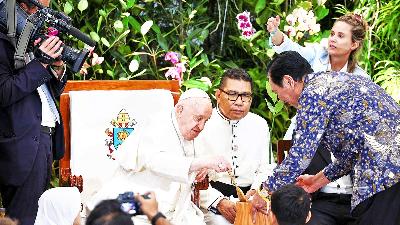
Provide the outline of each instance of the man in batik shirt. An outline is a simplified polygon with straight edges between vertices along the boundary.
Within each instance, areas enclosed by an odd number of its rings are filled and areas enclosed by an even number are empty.
[[[272,60],[267,70],[271,87],[281,100],[297,108],[298,116],[293,144],[288,156],[274,171],[274,175],[268,178],[262,185],[261,192],[254,196],[253,205],[256,209],[264,211],[265,202],[261,201],[262,195],[276,190],[286,184],[296,182],[310,193],[345,175],[350,174],[353,182],[352,205],[352,214],[359,217],[357,224],[380,225],[396,225],[400,219],[400,106],[380,87],[368,79],[357,75],[340,72],[325,72],[313,73],[309,63],[297,53],[292,51],[282,53]],[[331,151],[337,160],[330,164],[316,175],[300,175],[308,166],[319,145]]]

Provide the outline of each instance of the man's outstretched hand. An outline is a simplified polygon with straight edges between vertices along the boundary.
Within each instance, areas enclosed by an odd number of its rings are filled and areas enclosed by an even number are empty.
[[[322,171],[315,175],[310,175],[306,174],[304,175],[300,175],[297,179],[296,185],[303,188],[306,192],[311,193],[312,193],[318,190],[322,187],[331,182],[325,177],[325,176]]]
[[[260,212],[266,215],[268,215],[270,211],[270,202],[265,201],[258,193],[256,193],[253,195],[253,199],[251,200],[252,208],[252,219],[254,224],[256,223],[257,213],[258,212]]]

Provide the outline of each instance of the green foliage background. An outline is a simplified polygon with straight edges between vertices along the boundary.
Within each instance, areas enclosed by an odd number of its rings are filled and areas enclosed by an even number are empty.
[[[279,15],[283,18],[295,8],[302,7],[308,10],[312,9],[321,25],[321,32],[314,36],[306,35],[300,42],[316,42],[328,36],[335,18],[349,11],[353,11],[362,15],[370,25],[367,39],[360,57],[360,64],[371,76],[373,80],[387,90],[396,100],[400,103],[400,59],[399,55],[400,11],[400,0],[317,0],[303,1],[287,0],[158,0],[52,0],[52,7],[65,13],[72,18],[73,25],[89,35],[97,42],[96,53],[106,59],[102,64],[89,67],[87,75],[75,74],[68,74],[70,80],[91,79],[95,80],[112,79],[166,79],[164,75],[170,64],[164,60],[164,55],[169,51],[178,52],[186,63],[187,69],[183,78],[182,89],[193,87],[200,87],[212,95],[220,82],[219,78],[225,69],[240,67],[246,69],[252,77],[255,83],[254,97],[251,110],[265,118],[269,122],[273,143],[282,138],[295,111],[284,105],[269,88],[266,76],[266,66],[274,53],[268,45],[269,34],[265,31],[265,23],[269,17]],[[252,23],[257,31],[251,40],[242,39],[236,23],[236,15],[246,10],[251,13]],[[80,49],[85,45],[70,37],[63,39],[70,45]],[[141,34],[141,25],[150,20],[154,22],[150,30],[145,34]],[[128,69],[132,60],[139,61],[139,69],[133,72]],[[210,87],[198,79],[208,77],[212,83]],[[52,186],[58,186],[57,179],[52,179]],[[282,18],[281,27],[282,30],[284,23]]]
[[[272,138],[274,142],[282,137],[289,123],[293,110],[284,106],[268,88],[265,70],[268,63],[274,53],[268,44],[268,35],[264,25],[269,17],[279,15],[283,18],[295,8],[302,7],[308,10],[313,10],[321,27],[321,32],[313,36],[307,35],[300,41],[315,42],[328,35],[335,18],[349,11],[354,11],[362,15],[368,22],[370,26],[367,40],[361,58],[361,64],[374,80],[387,90],[396,100],[400,102],[400,83],[399,36],[400,0],[381,1],[377,0],[336,1],[330,0],[323,2],[319,1],[257,0],[217,0],[213,1],[201,0],[166,0],[162,1],[152,0],[53,0],[53,7],[68,14],[73,20],[73,24],[89,35],[98,43],[95,52],[106,59],[103,64],[88,68],[88,75],[70,74],[70,79],[166,79],[164,75],[169,65],[163,58],[166,52],[173,51],[180,53],[188,68],[183,78],[183,89],[190,87],[199,87],[212,94],[219,83],[219,77],[226,68],[242,67],[248,71],[255,81],[255,96],[251,110],[267,119],[272,128]],[[236,15],[246,10],[251,13],[252,22],[257,31],[254,37],[248,41],[242,38],[236,24]],[[144,35],[141,32],[141,25],[150,20],[154,22],[151,30]],[[133,59],[139,60],[139,69],[133,73],[127,68]],[[198,80],[202,77],[208,77],[213,84],[211,87]],[[83,47],[82,43],[70,41],[79,48]],[[284,24],[284,19],[282,19],[281,30]]]
[[[104,63],[88,68],[88,75],[70,74],[70,79],[166,79],[164,75],[170,64],[164,60],[165,53],[169,51],[179,52],[188,69],[183,78],[183,90],[189,87],[200,87],[213,95],[215,89],[218,85],[220,76],[226,68],[242,67],[250,73],[255,83],[254,98],[251,110],[267,119],[272,129],[272,139],[274,143],[283,136],[289,124],[289,120],[294,113],[293,109],[284,106],[268,88],[269,87],[265,72],[266,66],[274,53],[268,44],[269,33],[265,31],[265,23],[270,16],[280,15],[282,19],[280,30],[283,30],[284,18],[296,8],[301,7],[307,10],[313,10],[321,27],[321,31],[316,35],[305,35],[299,42],[317,42],[328,35],[335,18],[349,11],[353,11],[362,15],[368,22],[370,26],[367,40],[360,58],[362,67],[370,74],[374,81],[386,89],[396,100],[400,102],[400,83],[399,36],[400,0],[381,1],[377,0],[338,1],[330,0],[326,1],[258,0],[217,0],[211,1],[201,0],[96,0],[52,0],[53,8],[63,11],[72,18],[74,25],[89,35],[98,43],[95,52],[106,59]],[[252,23],[257,31],[253,38],[247,40],[241,37],[236,21],[236,15],[246,10],[251,13]],[[150,31],[143,35],[140,28],[145,22],[152,20],[153,24]],[[130,62],[135,59],[139,62],[139,70],[132,72],[128,69]],[[212,81],[212,86],[207,86],[198,79],[206,76]],[[84,44],[71,40],[71,44],[81,49]]]

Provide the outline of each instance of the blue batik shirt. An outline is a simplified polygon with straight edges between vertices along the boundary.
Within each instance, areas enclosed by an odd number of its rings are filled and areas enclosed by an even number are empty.
[[[306,76],[304,80],[304,88],[299,98],[299,106],[293,145],[284,161],[274,170],[274,174],[263,183],[263,187],[271,192],[286,184],[294,183],[296,178],[307,168],[320,144],[334,154],[337,160],[327,166],[322,172],[331,182],[345,175],[350,174],[353,182],[352,209],[364,200],[379,192],[383,191],[399,182],[400,178],[400,106],[384,90],[369,79],[362,76],[341,72],[318,72]]]

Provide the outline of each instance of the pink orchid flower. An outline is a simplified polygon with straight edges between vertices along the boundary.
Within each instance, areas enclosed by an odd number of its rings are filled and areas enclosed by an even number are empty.
[[[179,62],[179,57],[177,53],[173,52],[170,52],[166,53],[164,60],[165,59],[166,61],[170,61],[171,63],[175,65],[175,64]]]
[[[186,71],[185,64],[186,63],[179,63],[175,64],[175,67],[180,74],[181,74]]]
[[[242,32],[242,36],[247,39],[249,39],[255,34],[256,30],[253,28],[254,29],[244,30]]]
[[[239,29],[242,30],[246,30],[250,28],[252,28],[252,24],[249,22],[239,22],[238,25]]]
[[[181,78],[180,74],[177,68],[175,67],[171,67],[171,69],[170,67],[166,73],[165,72],[165,77],[168,78],[180,80]]]
[[[91,64],[92,66],[96,65],[100,65],[104,60],[104,57],[100,57],[95,53],[93,53],[93,56],[91,60]]]
[[[250,21],[250,13],[247,11],[245,11],[237,15],[237,17],[236,17],[238,21],[239,23],[239,21],[248,22]]]

